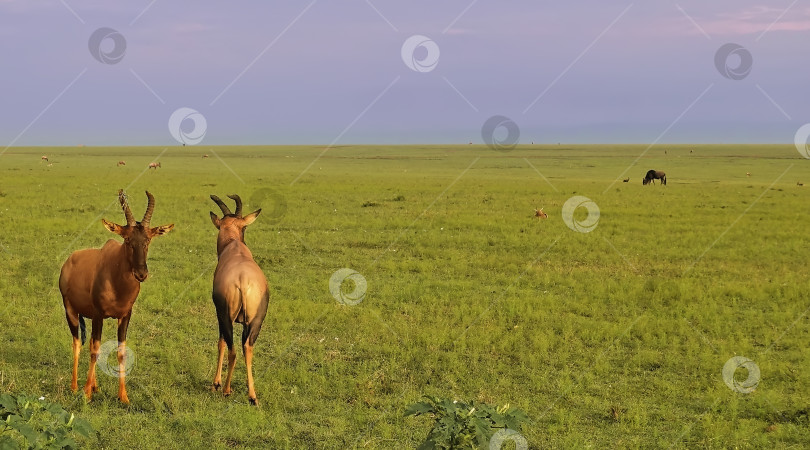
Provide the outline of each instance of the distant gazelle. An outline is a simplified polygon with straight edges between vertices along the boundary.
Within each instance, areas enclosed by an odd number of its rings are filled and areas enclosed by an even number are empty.
[[[539,208],[541,209],[535,209],[535,217],[539,219],[544,219],[548,218],[548,216],[543,210],[543,208]]]
[[[119,162],[118,160],[117,166],[122,166],[126,165],[126,162],[124,160],[120,160]]]
[[[233,322],[243,324],[242,339],[242,346],[246,364],[248,397],[251,404],[258,405],[252,371],[253,347],[259,334],[269,304],[269,291],[267,281],[261,269],[256,263],[244,240],[245,228],[256,220],[262,209],[257,210],[246,216],[242,217],[242,201],[238,195],[229,195],[236,203],[236,210],[232,213],[228,206],[217,196],[211,194],[211,198],[220,208],[223,215],[220,219],[215,213],[210,212],[211,221],[218,230],[217,245],[218,263],[214,273],[212,296],[217,316],[219,333],[217,366],[212,388],[216,392],[222,385],[222,367],[226,346],[228,350],[228,371],[223,392],[226,396],[231,394],[231,383],[236,356],[233,346]]]
[[[96,377],[96,363],[99,356],[103,322],[106,317],[118,319],[117,352],[119,383],[118,398],[125,404],[129,403],[125,385],[125,370],[126,338],[133,307],[140,290],[140,284],[148,277],[147,257],[148,247],[152,238],[168,233],[173,228],[173,224],[150,228],[150,222],[155,204],[154,197],[147,191],[148,204],[142,221],[136,222],[129,207],[123,190],[119,190],[119,200],[128,224],[123,226],[101,219],[106,229],[124,238],[123,243],[110,238],[102,248],[79,250],[71,254],[62,267],[59,280],[59,288],[62,296],[67,321],[72,337],[73,362],[71,388],[75,392],[78,388],[78,367],[80,350],[86,339],[85,317],[91,319],[90,363],[84,391],[85,396],[89,401],[98,389]]]
[[[49,161],[48,156],[44,155],[42,156],[41,157],[41,161],[45,161],[45,162]]]
[[[156,169],[161,167],[161,163],[159,162],[153,162],[149,164],[148,168],[151,169]]]

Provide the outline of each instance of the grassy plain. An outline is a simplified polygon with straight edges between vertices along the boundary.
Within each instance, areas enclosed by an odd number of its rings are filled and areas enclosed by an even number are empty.
[[[522,432],[532,448],[766,447],[803,448],[810,446],[810,304],[809,225],[810,163],[791,146],[522,146],[509,152],[466,146],[314,147],[10,148],[0,160],[0,392],[27,392],[59,403],[94,424],[99,436],[86,444],[106,448],[414,448],[428,432],[429,418],[403,417],[404,408],[424,394],[520,406],[534,422]],[[113,236],[101,226],[100,218],[123,222],[115,194],[126,187],[135,216],[143,215],[146,188],[158,199],[152,224],[176,223],[172,232],[153,241],[149,256],[150,274],[135,305],[127,342],[137,358],[128,379],[129,408],[117,402],[115,379],[99,374],[100,391],[89,405],[69,390],[70,339],[57,286],[58,270],[70,251],[100,245]],[[248,406],[240,351],[231,398],[208,390],[214,373],[216,330],[210,287],[215,262],[215,230],[207,214],[217,208],[207,196],[240,193],[248,209],[265,208],[245,237],[271,285],[271,306],[256,347],[255,374],[261,409]],[[358,271],[369,282],[365,298],[356,306],[341,305],[329,294],[329,276],[344,266]],[[562,205],[575,194],[590,197],[600,210],[599,222],[589,234],[573,231],[562,220]],[[722,367],[733,356],[750,357],[762,372],[756,391],[735,392],[723,380]],[[668,186],[642,186],[641,177],[650,167],[668,172]],[[106,321],[103,340],[115,339],[115,322]],[[534,207],[543,207],[550,217],[542,222],[533,218]],[[89,360],[85,346],[79,367],[82,380]],[[733,374],[739,384],[748,377],[743,367]],[[147,171],[147,163],[157,159],[163,168]],[[586,208],[578,208],[573,218],[585,221]]]

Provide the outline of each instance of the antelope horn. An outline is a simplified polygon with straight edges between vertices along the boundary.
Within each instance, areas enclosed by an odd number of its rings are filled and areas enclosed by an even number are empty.
[[[242,208],[242,203],[241,198],[236,194],[232,194],[234,195],[229,195],[227,196],[236,202],[236,209],[234,214],[238,217],[243,217],[241,216]]]
[[[128,226],[135,226],[135,220],[133,216],[129,206],[127,202],[126,194],[124,193],[123,189],[119,189],[118,195],[119,197],[119,201],[122,207]]]
[[[143,227],[148,227],[150,222],[155,205],[155,200],[152,194],[147,191],[146,190],[146,194],[148,198],[148,203],[147,207],[142,223]]]
[[[232,213],[228,206],[217,196],[215,195],[211,195],[210,197],[220,208],[224,216],[225,215],[232,215]]]

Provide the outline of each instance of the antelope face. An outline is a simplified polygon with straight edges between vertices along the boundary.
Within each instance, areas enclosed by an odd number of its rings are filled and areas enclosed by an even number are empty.
[[[127,220],[127,225],[123,226],[102,219],[102,223],[108,230],[121,236],[124,240],[124,246],[133,275],[137,281],[142,282],[148,277],[147,256],[149,244],[153,238],[167,233],[173,229],[174,224],[166,225],[150,228],[149,224],[154,206],[154,198],[150,193],[146,192],[149,201],[144,218],[141,222],[135,222],[128,205],[123,191],[119,191],[119,198]]]

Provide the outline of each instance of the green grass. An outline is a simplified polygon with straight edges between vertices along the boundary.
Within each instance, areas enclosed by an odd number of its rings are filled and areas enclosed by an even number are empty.
[[[0,155],[0,392],[25,392],[59,402],[100,431],[90,445],[108,448],[231,448],[414,448],[430,429],[430,418],[403,417],[404,409],[424,394],[518,406],[533,420],[523,433],[531,448],[767,447],[804,448],[810,446],[810,373],[806,350],[810,343],[808,237],[810,183],[810,164],[791,146],[656,146],[552,146],[521,146],[508,153],[477,146],[339,147],[324,153],[321,147],[17,148]],[[149,255],[150,274],[135,305],[127,342],[138,358],[128,380],[129,408],[118,403],[116,380],[100,373],[100,390],[89,405],[70,391],[70,338],[57,285],[58,271],[70,251],[100,246],[112,236],[99,220],[124,221],[115,194],[126,187],[135,216],[143,215],[146,188],[157,197],[152,224],[175,223],[174,231],[153,241]],[[255,377],[261,409],[248,406],[243,363],[240,351],[231,398],[208,390],[214,373],[217,334],[210,290],[216,257],[214,228],[207,214],[217,207],[207,196],[240,193],[249,212],[259,205],[265,209],[245,237],[271,285],[271,306],[256,346]],[[356,306],[341,305],[329,294],[329,276],[344,266],[359,271],[369,283],[364,301]],[[745,395],[726,387],[721,374],[725,362],[736,354],[750,358],[761,368],[761,380],[755,392]],[[561,219],[561,207],[573,195],[589,196],[600,208],[599,223],[591,233],[572,232]],[[668,172],[668,186],[641,186],[641,178],[650,167]],[[115,321],[107,320],[103,340],[115,339]],[[84,347],[79,368],[82,383],[89,357]],[[145,172],[147,164],[160,155],[163,168]],[[534,208],[544,207],[549,219],[533,219]],[[574,216],[585,219],[583,207]]]

